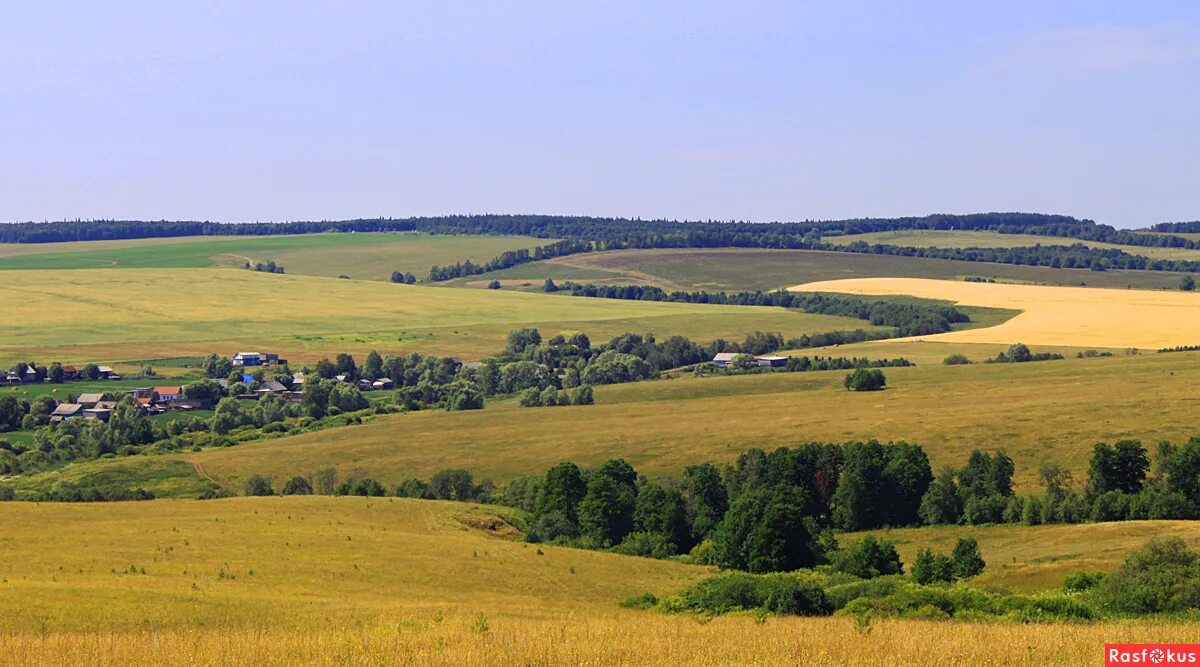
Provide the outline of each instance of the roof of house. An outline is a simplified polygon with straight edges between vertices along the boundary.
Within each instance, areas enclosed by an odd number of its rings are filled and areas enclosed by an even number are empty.
[[[97,367],[100,372],[103,373],[112,373],[113,371],[114,370],[110,367],[101,365]]]
[[[182,394],[182,386],[156,386],[152,390],[161,396],[164,395],[178,395]]]
[[[111,410],[117,406],[117,401],[101,401],[95,404],[95,408],[102,410]]]
[[[247,357],[251,356],[258,357],[263,356],[257,352],[239,352],[235,354],[234,358],[243,357]]]
[[[781,356],[756,356],[755,358],[756,360],[771,361],[786,361],[789,357]]]
[[[104,400],[104,393],[86,393],[78,396],[77,401],[79,403],[97,403]]]
[[[284,385],[276,381],[267,381],[260,384],[260,387],[258,391],[279,392],[287,391],[287,389]]]
[[[135,403],[139,405],[151,405],[151,399],[147,397],[143,397],[141,398],[136,398]]]
[[[51,414],[53,416],[67,416],[74,415],[82,409],[82,405],[70,403],[60,403]]]
[[[77,373],[78,369],[72,365],[62,365],[62,370],[67,373]]]
[[[716,353],[713,359],[714,362],[719,361],[732,361],[737,355],[737,353],[726,352]]]

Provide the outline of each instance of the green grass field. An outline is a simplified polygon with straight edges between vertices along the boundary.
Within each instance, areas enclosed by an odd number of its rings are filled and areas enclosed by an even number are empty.
[[[995,354],[1000,346],[901,342],[893,351],[903,354],[925,346],[919,367],[886,369],[890,388],[875,394],[848,393],[841,387],[842,371],[677,379],[598,387],[595,406],[528,409],[511,400],[491,401],[484,411],[461,413],[431,411],[382,417],[367,424],[163,458],[199,463],[207,474],[233,490],[251,474],[265,474],[278,481],[326,467],[336,467],[342,476],[372,476],[391,487],[410,477],[428,477],[442,468],[462,467],[498,482],[545,470],[565,458],[591,466],[613,457],[624,457],[646,475],[669,476],[698,461],[730,462],[747,449],[786,446],[812,440],[837,442],[855,439],[905,440],[923,445],[934,466],[963,464],[972,449],[1004,449],[1015,459],[1018,488],[1035,491],[1037,467],[1055,461],[1068,467],[1078,480],[1086,479],[1087,461],[1095,442],[1138,437],[1151,448],[1161,439],[1180,441],[1200,432],[1194,416],[1196,399],[1186,388],[1200,383],[1200,353],[1155,354],[998,365],[942,366],[935,361],[951,351],[964,351],[974,362]],[[154,456],[83,463],[17,480],[18,490],[44,489],[60,477],[77,481],[93,475],[120,475],[168,495],[195,482],[195,470],[180,466],[172,469],[186,479],[158,475],[144,483],[143,469]],[[822,352],[861,354],[859,345]],[[871,343],[870,351],[885,355],[887,343]]]
[[[203,356],[213,351],[228,355],[245,348],[277,352],[298,363],[342,352],[426,352],[477,358],[500,351],[509,330],[523,326],[538,326],[547,334],[582,330],[598,341],[627,331],[685,335],[698,340],[739,339],[757,329],[783,332],[786,336],[862,326],[861,320],[806,314],[782,309],[616,301],[500,291],[457,290],[376,282],[212,269],[117,269],[102,271],[10,271],[0,286],[0,303],[15,304],[39,317],[10,320],[0,341],[0,359],[74,363]]]
[[[431,266],[451,264],[468,259],[477,262],[486,261],[506,251],[543,245],[553,240],[516,236],[451,236],[405,233],[325,233],[319,234],[242,237],[187,237],[172,239],[140,239],[121,241],[40,244],[0,244],[0,270],[48,270],[102,268],[171,268],[239,267],[244,263],[273,261],[284,266],[289,274],[333,277],[347,275],[354,279],[389,281],[392,271],[412,272],[420,279],[425,279]]]
[[[1095,272],[1081,269],[1066,269],[909,257],[798,250],[736,249],[672,249],[628,250],[576,255],[533,263],[452,283],[459,285],[481,287],[494,278],[511,287],[527,283],[538,289],[545,278],[604,284],[653,284],[668,290],[773,290],[803,283],[844,278],[883,277],[910,277],[959,280],[969,276],[993,278],[997,281],[1053,285],[1083,285],[1101,287],[1152,289],[1177,289],[1180,275],[1168,272],[1134,271]]]
[[[1122,250],[1127,253],[1157,259],[1173,259],[1194,260],[1200,259],[1200,250],[1193,249],[1132,246],[1059,237],[1021,234],[1005,234],[987,231],[911,230],[901,230],[841,236],[826,237],[827,242],[843,245],[858,241],[865,243],[914,247],[959,248],[975,247],[980,248],[1000,248],[1023,247],[1038,245],[1072,245],[1078,242],[1094,248]]]

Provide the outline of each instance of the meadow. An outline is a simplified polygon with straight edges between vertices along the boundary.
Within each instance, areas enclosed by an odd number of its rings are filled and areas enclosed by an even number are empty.
[[[1032,345],[1068,345],[1092,347],[1129,347],[1153,349],[1195,344],[1200,338],[1200,293],[1179,291],[1163,292],[958,282],[903,278],[849,279],[800,284],[790,288],[797,291],[824,291],[866,295],[906,295],[981,306],[1021,310],[1020,314],[998,325],[924,337],[929,340],[993,343],[1020,341]]]
[[[477,291],[219,269],[114,269],[108,270],[10,271],[0,286],[0,303],[17,305],[38,317],[9,319],[0,343],[0,359],[80,363],[204,356],[214,351],[230,356],[240,348],[276,352],[301,364],[341,352],[418,352],[479,358],[501,350],[510,329],[537,325],[545,334],[584,331],[598,341],[628,331],[687,336],[696,340],[739,339],[756,330],[782,331],[789,336],[863,326],[862,320],[808,314],[780,309],[585,299],[497,290]]]
[[[620,600],[647,590],[669,595],[710,574],[711,569],[677,563],[512,541],[500,508],[449,502],[356,498],[292,497],[189,501],[153,501],[124,505],[0,504],[0,540],[7,556],[0,565],[0,664],[89,664],[244,665],[530,664],[871,665],[882,664],[995,665],[1093,664],[1106,641],[1188,641],[1196,626],[1172,621],[1107,621],[1082,626],[876,620],[865,624],[849,618],[774,618],[674,616],[619,608]],[[1061,568],[1113,562],[1111,538],[1134,545],[1152,531],[1140,524],[1032,528],[1030,546],[1017,544],[1004,527],[974,529],[991,569],[1043,546],[1060,555],[1065,543],[1077,553],[1057,560]],[[1197,528],[1182,523],[1155,527],[1197,541]]]
[[[596,284],[650,284],[669,290],[739,291],[780,289],[800,283],[860,277],[910,277],[957,281],[974,276],[1015,283],[1145,289],[1177,289],[1181,275],[1168,272],[1142,271],[1095,271],[926,258],[819,251],[733,248],[712,249],[666,249],[626,250],[574,255],[537,262],[452,282],[457,285],[483,287],[492,279],[513,287],[527,284],[538,289],[546,278]]]
[[[905,440],[924,446],[935,469],[943,465],[962,466],[972,449],[1005,449],[1016,463],[1015,485],[1024,493],[1040,490],[1037,467],[1052,462],[1063,464],[1079,480],[1084,480],[1093,443],[1138,438],[1153,451],[1158,440],[1182,441],[1198,433],[1194,397],[1185,388],[1200,385],[1200,353],[1150,354],[1015,364],[941,366],[936,360],[955,350],[978,362],[1003,350],[1005,346],[900,342],[896,352],[923,349],[929,361],[915,367],[887,369],[889,387],[880,393],[852,394],[841,388],[844,373],[838,371],[676,379],[596,387],[596,405],[521,409],[514,400],[491,400],[483,411],[454,413],[435,410],[380,417],[366,424],[179,455],[126,457],[75,464],[59,470],[18,478],[11,484],[20,492],[47,488],[57,480],[142,485],[160,495],[193,495],[206,487],[191,464],[235,492],[249,475],[264,474],[278,482],[331,466],[344,478],[371,476],[391,487],[410,477],[426,478],[441,469],[461,467],[500,483],[524,474],[539,473],[565,459],[587,466],[620,456],[651,477],[668,477],[697,462],[730,462],[750,447],[770,449],[812,440],[838,442],[856,439]],[[857,345],[831,350],[838,355],[862,353]],[[870,343],[872,352],[888,343]]]
[[[1078,243],[1098,249],[1118,249],[1130,254],[1156,259],[1177,260],[1200,260],[1200,250],[1194,249],[1140,246],[1132,246],[1062,237],[1021,234],[1009,234],[987,231],[918,230],[891,231],[828,237],[822,239],[830,243],[842,245],[860,241],[870,244],[894,245],[912,247],[959,248],[1001,248],[1024,247],[1039,245],[1072,245]]]
[[[518,236],[462,235],[458,236],[411,233],[323,233],[319,234],[230,237],[192,237],[36,244],[0,244],[0,270],[27,270],[169,268],[241,267],[245,263],[264,263],[269,260],[284,266],[289,274],[334,277],[346,275],[354,279],[389,281],[393,271],[412,272],[418,279],[425,280],[431,266],[450,264],[465,260],[484,262],[506,251],[545,245],[553,240]]]

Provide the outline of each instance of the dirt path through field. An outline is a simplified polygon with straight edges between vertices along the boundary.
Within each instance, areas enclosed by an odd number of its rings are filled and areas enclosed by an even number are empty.
[[[922,337],[926,340],[989,343],[1017,343],[1089,347],[1132,347],[1148,349],[1200,344],[1200,294],[1192,292],[1107,289],[979,283],[909,278],[864,278],[814,282],[795,286],[791,290],[836,292],[869,295],[905,295],[946,300],[965,305],[1018,309],[1023,313],[997,326]]]
[[[208,475],[199,461],[198,461],[193,458],[189,457],[184,459],[193,466],[194,470],[198,476],[215,484],[219,487],[225,488],[225,485]]]

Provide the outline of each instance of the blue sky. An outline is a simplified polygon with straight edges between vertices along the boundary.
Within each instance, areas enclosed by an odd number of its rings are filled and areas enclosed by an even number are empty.
[[[246,221],[494,212],[526,212],[704,219],[789,220],[999,210],[1060,212],[1126,227],[1200,217],[1200,2],[675,3],[121,2],[0,3],[0,221],[116,217]]]

